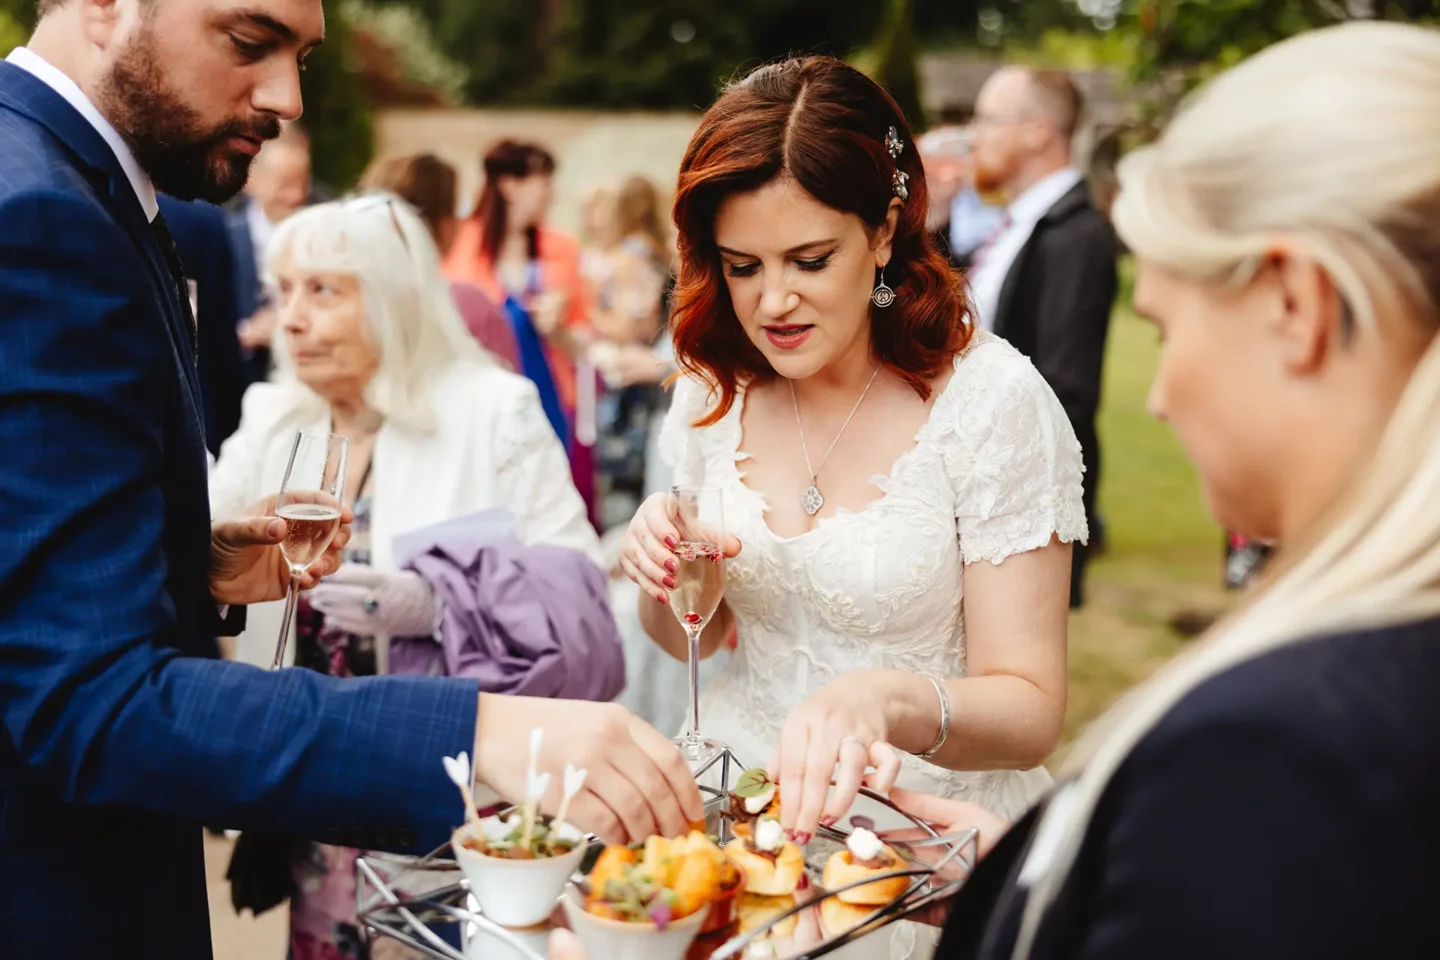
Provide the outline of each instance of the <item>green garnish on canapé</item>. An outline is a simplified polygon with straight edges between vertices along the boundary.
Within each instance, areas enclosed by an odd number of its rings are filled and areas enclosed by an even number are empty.
[[[742,773],[733,792],[734,795],[742,799],[751,799],[759,797],[775,785],[763,768],[751,768]]]

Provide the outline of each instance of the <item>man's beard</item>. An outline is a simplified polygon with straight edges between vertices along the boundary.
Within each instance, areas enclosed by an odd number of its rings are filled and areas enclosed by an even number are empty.
[[[194,109],[169,85],[167,76],[152,53],[151,30],[148,24],[121,54],[110,74],[102,79],[98,93],[99,107],[130,146],[138,162],[160,191],[185,200],[201,199],[220,204],[235,196],[246,183],[252,157],[225,146],[229,138],[241,136],[257,140],[272,140],[281,133],[278,117],[263,114],[250,121],[231,120],[219,126],[207,129]]]
[[[977,160],[973,169],[973,186],[978,194],[987,194],[1002,189],[1008,179],[1008,172]]]

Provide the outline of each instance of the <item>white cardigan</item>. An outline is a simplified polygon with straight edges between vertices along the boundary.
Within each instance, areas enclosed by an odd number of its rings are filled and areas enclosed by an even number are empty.
[[[431,398],[438,426],[429,434],[386,423],[376,436],[370,481],[371,505],[369,537],[374,568],[395,571],[394,542],[397,535],[489,508],[508,507],[521,542],[551,544],[575,549],[598,561],[599,543],[574,484],[564,450],[545,416],[532,382],[495,366],[460,362],[436,380]],[[238,431],[224,443],[208,482],[212,513],[215,518],[234,517],[265,496],[278,492],[296,430],[328,431],[328,413],[316,418],[296,410],[295,388],[260,383],[247,390]],[[277,638],[284,602],[251,605],[245,633],[238,640],[238,659],[268,666]]]

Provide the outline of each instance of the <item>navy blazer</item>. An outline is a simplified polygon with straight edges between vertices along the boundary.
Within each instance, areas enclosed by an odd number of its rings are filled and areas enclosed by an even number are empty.
[[[438,761],[473,743],[477,688],[473,681],[432,678],[333,679],[305,669],[275,672],[199,658],[220,626],[207,586],[210,534],[200,396],[186,313],[138,199],[104,139],[58,94],[27,72],[0,61],[0,462],[0,957],[82,960],[113,956],[192,960],[211,956],[200,823],[264,830],[333,843],[419,852],[441,845],[463,810]]]
[[[236,281],[237,301],[237,312],[240,320],[246,320],[259,309],[263,286],[254,251],[253,241],[247,217],[248,204],[254,202],[247,197],[243,201],[223,210]]]
[[[1429,958],[1440,956],[1440,932],[1431,915],[1440,894],[1440,620],[1307,640],[1232,668],[1194,689],[1137,745],[1112,779],[1094,814],[1075,866],[1043,923],[1031,956],[1036,960],[1214,960]],[[1027,892],[1014,881],[1035,824],[1033,814],[1004,837],[956,899],[937,960],[1010,960]]]
[[[261,307],[264,297],[264,286],[259,265],[256,261],[252,235],[246,213],[253,200],[245,197],[223,211],[233,266],[237,299],[237,324],[251,318]],[[241,348],[241,370],[247,386],[252,383],[265,382],[269,377],[271,365],[271,350],[267,347],[254,348]]]
[[[994,331],[1028,356],[1059,398],[1080,443],[1085,467],[1083,499],[1091,537],[1098,536],[1096,498],[1101,476],[1101,455],[1096,423],[1100,398],[1104,357],[1111,313],[1118,289],[1118,241],[1108,221],[1092,204],[1088,186],[1082,182],[1073,187],[1041,218],[1004,279],[994,320]],[[1071,606],[1081,605],[1089,547],[1077,541],[1073,546]]]
[[[243,394],[248,383],[237,335],[237,326],[240,315],[234,263],[228,229],[222,209],[202,202],[191,203],[160,194],[159,207],[174,238],[187,280],[195,281],[197,290],[198,370],[203,406],[206,446],[217,457],[220,445],[238,428]]]

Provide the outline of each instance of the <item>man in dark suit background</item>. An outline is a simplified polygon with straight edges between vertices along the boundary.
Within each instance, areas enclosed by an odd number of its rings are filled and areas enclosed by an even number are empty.
[[[198,365],[207,450],[218,456],[220,444],[238,427],[242,400],[247,381],[237,331],[239,313],[234,264],[224,213],[219,207],[202,202],[187,202],[163,194],[158,196],[159,209],[173,235],[189,289],[197,325]]]
[[[1061,400],[1082,447],[1086,472],[1083,498],[1093,544],[1101,532],[1096,507],[1101,461],[1095,421],[1100,397],[1102,369],[1111,309],[1117,293],[1117,242],[1109,222],[1096,210],[1082,175],[1072,164],[1071,148],[1083,101],[1071,78],[1064,72],[1007,67],[993,74],[979,94],[972,124],[975,185],[982,192],[997,190],[1007,198],[1006,217],[972,259],[969,281],[979,322],[1027,354]],[[1088,548],[1076,543],[1072,571],[1071,605],[1082,605]]]
[[[226,213],[239,299],[239,338],[248,384],[267,380],[271,369],[271,342],[275,329],[277,312],[264,291],[264,252],[277,225],[312,200],[313,187],[309,137],[302,127],[294,122],[283,124],[280,136],[266,144],[254,160],[242,197]]]
[[[78,960],[109,956],[202,960],[211,956],[201,823],[278,833],[341,845],[422,853],[441,845],[465,814],[438,761],[469,750],[478,781],[509,800],[523,797],[530,729],[547,729],[539,766],[553,773],[569,761],[590,770],[571,819],[614,838],[683,833],[702,812],[699,794],[680,753],[661,735],[615,705],[483,695],[474,681],[427,677],[331,678],[309,670],[271,671],[205,658],[224,626],[218,605],[230,605],[228,627],[236,629],[237,605],[281,598],[289,574],[278,546],[286,527],[260,503],[252,520],[210,524],[195,335],[183,270],[155,191],[218,203],[238,191],[259,145],[301,111],[298,64],[324,34],[321,0],[43,0],[35,35],[0,64],[0,446],[0,734],[0,957]],[[334,570],[342,535],[317,567]],[[544,803],[554,810],[558,782]]]

